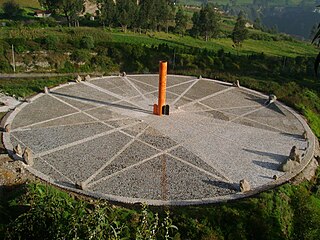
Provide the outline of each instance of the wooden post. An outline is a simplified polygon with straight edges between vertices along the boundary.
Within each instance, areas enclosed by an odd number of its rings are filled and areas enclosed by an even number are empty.
[[[166,101],[166,90],[167,72],[167,62],[163,61],[160,61],[159,70],[159,87],[158,104],[158,110],[157,112],[160,117],[162,114],[162,107],[165,105]]]
[[[15,61],[14,48],[13,43],[12,46],[12,54],[13,66],[14,74],[16,71],[16,65]]]

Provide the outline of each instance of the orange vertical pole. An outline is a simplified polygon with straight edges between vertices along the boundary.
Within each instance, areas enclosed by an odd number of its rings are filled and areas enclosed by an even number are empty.
[[[157,112],[160,117],[162,114],[162,107],[165,105],[166,101],[166,90],[167,72],[167,62],[165,61],[160,61],[159,68],[159,87],[158,104],[158,110]]]

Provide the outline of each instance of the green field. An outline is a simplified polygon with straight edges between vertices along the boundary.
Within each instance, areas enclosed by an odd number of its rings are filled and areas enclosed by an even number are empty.
[[[314,56],[316,53],[316,48],[310,44],[306,44],[305,42],[276,41],[248,40],[245,41],[240,49],[237,50],[232,47],[233,44],[231,39],[227,38],[213,39],[207,42],[188,36],[180,36],[172,34],[168,34],[159,32],[156,32],[149,35],[142,35],[131,33],[111,33],[111,38],[113,42],[119,42],[142,44],[149,46],[154,45],[158,45],[162,43],[168,44],[170,46],[192,47],[199,48],[205,48],[216,51],[222,49],[227,52],[242,54],[261,53],[263,52],[264,54],[274,56],[285,56],[289,57],[304,56]]]
[[[36,8],[40,8],[40,3],[36,0],[13,0],[21,6],[24,7]],[[177,4],[184,5],[200,5],[205,1],[201,0],[179,0]],[[269,6],[284,6],[286,2],[286,0],[273,0],[269,1]],[[227,5],[227,4],[231,5],[230,0],[208,0],[209,3],[216,3],[220,5]],[[237,5],[245,5],[252,4],[254,0],[237,0]],[[302,2],[302,0],[291,0],[287,1],[290,6],[296,6]],[[305,1],[306,5],[311,5],[309,6],[315,5],[315,1],[313,0],[309,0]],[[0,0],[0,5],[1,5],[8,0]]]
[[[116,31],[110,32],[104,30],[100,28],[93,28],[82,27],[74,29],[65,28],[62,32],[60,28],[32,29],[3,29],[0,33],[0,39],[11,37],[22,37],[29,39],[52,35],[58,36],[61,38],[69,38],[73,36],[82,37],[80,36],[90,35],[94,38],[96,42],[106,42],[127,43],[149,46],[157,46],[160,44],[166,44],[173,47],[182,47],[205,48],[209,50],[217,51],[223,48],[225,52],[230,52],[235,54],[244,55],[254,53],[263,53],[270,56],[284,56],[288,57],[305,56],[314,56],[317,52],[316,47],[307,42],[295,41],[286,41],[282,40],[278,41],[266,40],[257,40],[249,39],[244,41],[241,48],[236,49],[232,47],[233,44],[231,38],[225,38],[212,39],[207,42],[199,38],[194,38],[190,36],[181,36],[174,34],[169,34],[162,32],[150,32],[146,34],[140,34],[132,32],[125,33]],[[264,36],[271,37],[277,36],[253,30],[251,32],[258,32]],[[73,32],[70,36],[69,32]]]
[[[286,4],[286,2],[288,2],[288,6],[295,6],[299,5],[302,1],[303,0],[287,0],[289,1],[283,0],[269,0],[269,6],[285,6]],[[201,0],[179,0],[178,3],[182,5],[200,5],[205,1]],[[227,4],[231,5],[230,0],[208,0],[209,3],[216,3],[220,5],[227,5]],[[252,4],[253,2],[253,0],[237,0],[236,3],[238,5],[245,5]],[[307,5],[316,5],[314,0],[306,0],[305,3]]]
[[[22,7],[38,8],[40,8],[40,5],[38,1],[36,0],[15,0],[13,1],[17,3]],[[9,1],[7,0],[0,0],[0,5],[4,4],[2,3]]]

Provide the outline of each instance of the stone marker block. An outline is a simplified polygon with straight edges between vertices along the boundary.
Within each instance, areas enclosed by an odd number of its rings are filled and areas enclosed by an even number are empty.
[[[33,157],[31,149],[27,147],[24,152],[22,157],[23,157],[24,160],[27,165],[32,166],[34,162],[33,161]]]
[[[289,159],[290,159],[299,163],[301,163],[301,159],[300,154],[296,146],[293,146],[291,150],[289,155]]]
[[[233,83],[233,86],[240,88],[240,83],[238,79],[237,81]]]
[[[268,105],[275,102],[277,99],[277,98],[274,94],[270,94],[268,99],[265,103],[265,105]]]
[[[242,192],[246,192],[251,190],[251,189],[250,185],[248,181],[244,179],[240,180],[240,191]]]
[[[49,91],[48,87],[45,87],[44,89],[44,93],[47,94],[49,93]]]
[[[297,166],[299,166],[299,163],[290,159],[289,159],[281,165],[279,169],[280,170],[284,172],[288,172],[292,173]]]
[[[91,79],[90,75],[86,75],[84,80],[87,81],[89,81]]]
[[[11,124],[6,124],[5,127],[5,132],[10,132],[11,130]]]
[[[75,80],[77,83],[80,83],[82,80],[81,76],[79,75],[78,74]]]
[[[87,184],[84,182],[79,182],[81,181],[75,183],[75,187],[78,189],[83,190],[87,189]]]
[[[23,152],[21,147],[20,144],[17,144],[13,149],[14,153],[19,156],[22,156]]]
[[[305,130],[302,135],[302,138],[305,140],[307,140],[308,136],[307,137],[307,132]]]

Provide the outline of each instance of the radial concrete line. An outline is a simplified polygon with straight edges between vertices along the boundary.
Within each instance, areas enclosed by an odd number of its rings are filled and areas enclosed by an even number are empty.
[[[56,120],[66,117],[70,116],[75,115],[82,112],[81,110],[77,110],[79,111],[68,114],[57,117],[42,121],[28,125],[14,129],[11,131],[14,132],[30,130],[30,126],[31,127],[45,123]],[[98,107],[94,107],[87,110],[92,110]]]
[[[129,101],[140,96],[141,95],[137,95],[130,97],[124,99],[127,101]],[[155,91],[147,92],[146,91],[145,96],[148,95],[155,93],[159,92],[157,91],[159,90],[153,90]],[[178,97],[180,95],[178,94],[167,90],[169,89],[168,87],[166,92],[176,96]],[[122,102],[122,100],[118,100],[114,102],[113,103],[115,104],[121,102]],[[185,99],[188,100],[193,100],[189,98],[184,96]],[[146,99],[149,101],[150,101],[150,99]]]
[[[105,89],[97,86],[91,83],[87,82],[83,82],[81,83],[87,86],[95,89],[101,92],[103,92],[112,96],[119,99],[120,100],[124,101],[133,105],[136,107],[140,108],[140,109],[148,111],[141,106],[133,102],[127,100],[122,96]]]
[[[163,150],[158,148],[142,140],[137,138],[136,141],[138,141],[156,150],[160,152],[165,151]],[[130,134],[120,130],[120,132],[130,137],[134,137],[132,138],[136,137],[131,135]]]
[[[101,172],[112,162],[122,153],[133,144],[133,143],[137,138],[143,134],[148,127],[148,126],[142,130],[137,136],[132,139],[124,146],[111,158],[100,168],[92,175],[87,179],[83,182],[87,184],[91,181]]]
[[[45,123],[55,120],[56,120],[66,117],[74,115],[79,113],[80,112],[76,112],[72,113],[61,116],[53,118],[39,122],[28,125],[22,127],[16,128],[18,129],[13,129],[12,132],[17,132],[22,131],[31,130],[31,127]]]
[[[212,97],[222,94],[231,90],[235,88],[232,87],[227,88],[225,89],[214,93],[206,96],[202,98],[194,100],[190,102],[180,106],[180,108],[188,106],[198,102],[203,101]]]
[[[216,169],[212,167],[212,168],[218,172],[221,176],[219,176],[210,172],[207,171],[201,168],[197,167],[197,166],[182,159],[169,153],[166,154],[185,164],[197,170],[202,172],[215,178],[217,178],[223,181],[227,181],[229,183],[233,183],[229,178]]]
[[[179,96],[179,94],[169,91],[168,90],[168,89],[181,85],[189,83],[194,81],[198,79],[194,79],[181,83],[177,84],[167,87],[167,93],[169,93],[176,96]],[[118,100],[114,102],[111,102],[115,104],[124,101],[129,101],[140,96],[139,94],[134,96],[124,98],[123,100]],[[136,81],[138,82],[146,85],[155,88],[155,87],[149,84],[142,82],[141,81],[130,78],[132,81]],[[150,94],[157,93],[158,91],[158,89],[152,91],[144,93],[145,96]],[[187,97],[183,97],[188,100],[193,100]],[[147,99],[148,101],[150,100],[148,99]]]
[[[91,101],[80,99],[77,97],[73,96],[63,95],[63,97],[69,99],[79,102],[86,104],[88,104],[92,105],[96,107],[102,107],[106,106],[106,104],[100,103],[98,103]],[[59,95],[59,93],[55,93],[53,92],[49,94],[52,96],[53,95]]]
[[[171,88],[185,84],[198,80],[199,79],[192,79],[190,80],[176,84],[166,87],[168,88],[166,89]],[[140,83],[154,88],[158,88],[158,86],[155,86],[144,82],[133,78],[131,77],[127,77],[127,78]],[[158,91],[157,89],[156,91]]]
[[[50,164],[45,160],[40,157],[37,158],[40,159],[48,165],[55,171],[60,175],[71,182],[72,184],[73,182],[73,181],[63,174],[57,169],[55,167]],[[23,147],[27,147],[27,145],[21,140],[17,138],[17,137],[12,134],[13,138],[17,140]],[[31,149],[31,151],[33,154],[34,155],[35,155],[33,151]]]
[[[114,118],[103,121],[106,122],[117,121],[126,120],[130,120],[133,118],[129,117],[123,117],[121,118]]]
[[[158,87],[159,86],[155,86],[144,82],[133,78],[131,77],[126,77],[129,79],[133,81],[135,81],[148,86],[152,87],[157,89]]]
[[[243,114],[236,117],[230,120],[229,122],[232,122],[238,119],[246,116],[253,113],[265,108],[266,108],[266,106],[262,106],[258,108]]]
[[[114,177],[119,174],[127,171],[133,168],[149,161],[157,157],[167,153],[170,151],[174,150],[174,149],[179,147],[181,145],[179,144],[177,145],[172,147],[166,150],[162,150],[162,151],[139,162],[135,164],[129,166],[119,171],[102,178],[99,179],[99,180],[92,182],[88,184],[88,187],[91,187],[97,184],[110,178]]]
[[[192,79],[187,81],[175,84],[167,87],[167,89],[168,89],[178,86],[190,83],[195,82],[199,80],[197,77],[196,79]]]
[[[85,85],[101,92],[103,92],[112,96],[119,99],[123,100],[123,97],[122,96],[108,90],[100,87],[88,82],[80,82]]]
[[[181,99],[194,85],[199,82],[200,79],[198,79],[192,83],[184,92],[181,92],[183,93],[179,95],[179,97],[174,100],[171,104],[173,105]]]
[[[260,106],[259,109],[257,105],[253,106],[240,107],[226,108],[223,109],[223,108],[214,109],[200,102],[198,103],[208,108],[210,108],[210,110],[205,110],[201,111],[191,112],[192,113],[198,113],[212,111],[217,111],[222,113],[226,113],[225,112],[222,111],[225,109],[238,109],[250,107],[255,107],[257,108],[253,110],[242,115],[246,115],[252,113],[252,111],[260,110],[261,108]],[[250,119],[251,118],[241,117],[243,118],[256,123],[266,126],[275,130],[278,132],[283,132],[283,130],[277,128],[264,123],[262,123],[258,121]],[[236,114],[228,113],[226,114],[228,114],[232,115],[237,116]],[[237,118],[230,120],[233,121]]]
[[[253,107],[257,108],[261,105],[249,105],[245,106],[234,107],[220,108],[213,108],[213,110],[221,110],[219,111],[228,110],[238,109],[249,108],[253,108]],[[201,104],[203,104],[202,102]]]
[[[133,81],[130,81],[127,77],[123,77],[124,81],[125,81],[138,92],[141,97],[147,102],[148,102],[148,100],[145,96],[132,82]]]
[[[77,126],[89,124],[97,123],[99,122],[100,124],[100,121],[93,120],[89,122],[85,122],[70,124],[55,125],[43,127],[36,128],[39,129],[47,129],[59,127]],[[34,129],[30,128],[29,129],[25,129],[25,131],[29,130],[29,131]],[[19,132],[21,132],[20,130]]]
[[[161,198],[163,201],[167,201],[168,199],[168,184],[167,167],[167,160],[164,154],[160,156],[161,160],[161,176],[160,180],[161,184]]]
[[[40,159],[44,162],[55,171],[60,175],[69,181],[74,184],[74,183],[70,178],[66,176],[57,169],[51,164],[49,163],[41,157],[38,157],[38,159]]]
[[[83,111],[80,109],[68,103],[61,99],[60,99],[57,97],[51,94],[48,95],[50,96],[67,105],[75,109],[91,118],[97,121],[98,122],[102,123],[102,124],[112,128],[114,128],[113,126],[106,123],[84,111]]]
[[[19,142],[22,146],[27,147],[27,145],[21,140],[13,134],[10,135]],[[31,148],[30,148],[32,152],[33,152]]]
[[[112,129],[95,135],[79,140],[63,145],[44,152],[39,153],[34,157],[40,157],[68,148],[81,144],[85,143],[92,140],[105,136],[118,131],[125,128],[134,126],[138,124],[139,123],[134,123],[129,125],[128,125],[117,128]]]
[[[277,131],[278,132],[283,133],[287,133],[282,130],[278,128],[268,125],[269,124],[262,123],[258,121],[245,117],[242,118],[256,123],[257,123],[273,129]],[[268,131],[267,129],[266,131]]]

